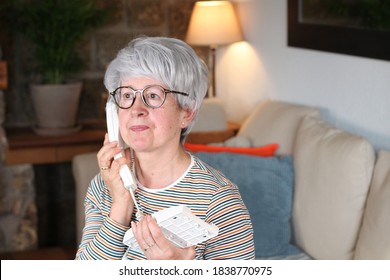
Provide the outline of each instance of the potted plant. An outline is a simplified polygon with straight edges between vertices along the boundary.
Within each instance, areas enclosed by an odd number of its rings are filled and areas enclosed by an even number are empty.
[[[75,129],[79,98],[82,86],[81,82],[70,82],[69,77],[81,69],[83,62],[76,50],[77,45],[86,33],[93,28],[103,23],[107,15],[106,11],[96,6],[92,0],[8,0],[5,11],[14,29],[27,38],[33,44],[35,57],[37,65],[38,77],[30,86],[33,104],[37,119],[36,132],[51,135],[68,133]]]

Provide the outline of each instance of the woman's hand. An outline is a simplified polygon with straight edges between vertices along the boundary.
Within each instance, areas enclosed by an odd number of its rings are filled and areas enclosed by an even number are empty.
[[[195,258],[195,247],[184,248],[178,248],[165,237],[162,232],[155,219],[149,215],[143,217],[138,223],[132,222],[131,224],[133,233],[139,245],[144,252],[145,256],[150,260],[191,260]]]
[[[101,171],[101,175],[109,190],[113,201],[111,208],[110,217],[121,224],[128,226],[130,222],[131,216],[133,211],[134,203],[129,192],[125,187],[119,173],[120,167],[125,164],[130,165],[130,154],[129,150],[126,150],[124,156],[115,160],[114,157],[117,153],[124,151],[122,147],[118,147],[118,142],[109,142],[108,138],[106,133],[103,146],[97,154],[98,163]]]

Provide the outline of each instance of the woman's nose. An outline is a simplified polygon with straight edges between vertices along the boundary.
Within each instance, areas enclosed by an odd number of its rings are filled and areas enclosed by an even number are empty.
[[[144,103],[140,92],[137,92],[135,95],[135,99],[133,104],[130,110],[133,116],[138,116],[145,115],[147,112],[147,107]]]

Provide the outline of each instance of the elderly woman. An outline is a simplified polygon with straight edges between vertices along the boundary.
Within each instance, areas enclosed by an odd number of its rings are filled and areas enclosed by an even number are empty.
[[[118,107],[119,127],[120,134],[128,147],[120,147],[116,141],[109,142],[107,134],[103,146],[97,154],[98,163],[102,170],[91,182],[85,200],[86,222],[81,243],[75,259],[250,259],[254,259],[253,232],[249,214],[242,200],[237,187],[222,174],[183,149],[183,142],[193,126],[200,106],[208,88],[208,72],[206,66],[186,43],[178,39],[158,37],[143,37],[132,40],[129,45],[120,51],[115,59],[110,63],[105,76],[105,85]],[[189,248],[178,248],[166,238],[155,220],[150,216],[155,212],[174,205],[184,205],[200,218],[219,227],[219,234],[215,237]],[[128,165],[134,174],[137,185],[135,192],[136,206],[129,191],[125,188],[118,171],[122,165]],[[131,227],[137,241],[141,248],[141,252],[128,247],[122,243],[125,232]],[[114,156],[119,152],[123,152],[124,157],[114,160]],[[139,209],[144,215],[139,220],[136,213]]]

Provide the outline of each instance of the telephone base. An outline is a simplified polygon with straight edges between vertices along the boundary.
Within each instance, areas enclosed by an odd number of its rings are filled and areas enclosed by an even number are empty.
[[[209,224],[205,222],[196,216],[186,207],[181,205],[168,208],[155,213],[152,215],[156,220],[166,238],[179,248],[186,248],[205,241],[218,235],[218,229],[215,225]],[[126,233],[123,239],[123,243],[128,246],[133,250],[142,251],[137,242],[133,234],[132,229],[129,229]]]

